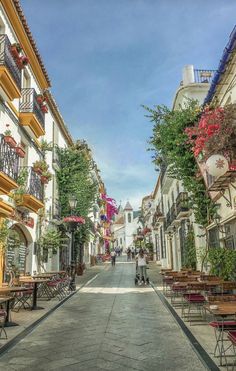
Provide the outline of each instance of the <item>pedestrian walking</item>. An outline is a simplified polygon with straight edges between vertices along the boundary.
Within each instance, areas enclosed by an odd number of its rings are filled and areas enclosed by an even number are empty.
[[[127,261],[130,261],[131,259],[131,250],[129,247],[127,250]]]
[[[137,266],[139,274],[139,285],[143,284],[142,283],[142,278],[144,281],[145,286],[147,283],[147,275],[146,271],[147,265],[147,255],[145,254],[143,249],[140,249],[138,254],[136,256]]]
[[[110,256],[111,254],[111,262],[112,266],[115,266],[116,260],[116,254],[115,250],[112,250]]]

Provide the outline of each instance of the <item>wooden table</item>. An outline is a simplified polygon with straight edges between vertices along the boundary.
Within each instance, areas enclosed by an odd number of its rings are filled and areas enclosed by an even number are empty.
[[[30,279],[23,278],[25,279],[20,279],[20,282],[23,283],[29,283],[33,285],[33,301],[32,305],[31,310],[36,310],[43,309],[45,308],[37,306],[37,298],[38,284],[43,283],[49,282],[48,281],[48,279],[42,279],[36,278],[38,279],[28,278]]]
[[[227,317],[236,317],[236,301],[229,301],[225,302],[219,301],[215,301],[211,304],[208,304],[204,306],[205,310],[212,314],[216,319],[216,321],[220,319],[222,326],[218,328],[220,332],[219,335],[217,342],[220,342],[221,346],[218,345],[218,347],[220,358],[220,365],[222,365],[222,360],[224,352],[223,337],[224,329],[224,325],[225,319],[227,319]],[[213,305],[217,305],[219,307],[216,309],[209,308]],[[227,320],[226,322],[227,325]],[[216,346],[217,348],[217,343]]]

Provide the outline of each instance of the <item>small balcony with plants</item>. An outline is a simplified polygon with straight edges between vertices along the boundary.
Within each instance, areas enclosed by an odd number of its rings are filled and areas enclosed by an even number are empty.
[[[176,219],[180,219],[185,218],[188,216],[189,216],[190,210],[189,206],[188,193],[186,192],[180,192],[177,197],[176,200]]]
[[[17,181],[19,173],[19,156],[15,149],[16,142],[12,136],[10,130],[6,130],[4,134],[0,136],[0,194],[8,195],[12,190],[18,188],[18,184]]]
[[[35,89],[31,88],[23,88],[22,91],[22,96],[20,102],[20,116],[19,114],[20,124],[23,126],[28,130],[29,130],[29,134],[33,134],[37,138],[45,134],[45,113],[47,113],[47,106],[41,95],[36,93]]]
[[[44,208],[44,201],[43,203],[44,196],[44,192],[43,185],[41,181],[41,176],[35,171],[33,167],[21,167],[17,181],[19,188],[12,193],[12,197],[14,200],[17,208],[23,211],[31,211],[37,213],[39,209]]]
[[[20,98],[21,94],[21,67],[18,62],[18,60],[15,55],[13,49],[14,51],[14,45],[11,45],[7,35],[2,34],[0,37],[0,86],[1,94],[4,100],[8,101],[12,101],[15,99]],[[23,58],[22,56],[18,58]]]

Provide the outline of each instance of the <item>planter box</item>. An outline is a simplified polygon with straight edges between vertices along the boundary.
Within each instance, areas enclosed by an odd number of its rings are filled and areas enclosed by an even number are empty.
[[[12,136],[7,136],[9,135],[5,136],[4,135],[4,140],[10,147],[14,148],[16,145],[17,144],[15,140]]]
[[[23,148],[21,147],[15,147],[15,150],[18,155],[20,158],[24,158],[25,156],[25,152]]]

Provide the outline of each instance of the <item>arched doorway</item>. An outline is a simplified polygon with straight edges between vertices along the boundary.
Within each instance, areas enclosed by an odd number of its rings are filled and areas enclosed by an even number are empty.
[[[32,243],[32,239],[30,234],[26,227],[17,223],[12,225],[10,229],[8,238],[7,247],[5,254],[5,264],[4,281],[8,281],[9,277],[8,276],[10,271],[14,272],[16,276],[20,274],[24,274],[28,270],[26,266],[27,257],[30,251],[30,247]]]

